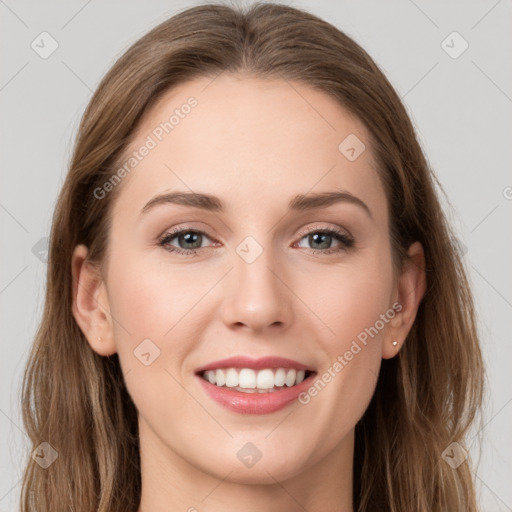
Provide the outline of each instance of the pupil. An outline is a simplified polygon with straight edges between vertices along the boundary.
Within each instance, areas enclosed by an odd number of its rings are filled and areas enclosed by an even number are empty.
[[[324,244],[321,248],[329,248],[330,244],[331,235],[324,233],[317,233],[309,236],[313,239],[313,243],[317,243]],[[324,237],[327,239],[327,243],[325,243],[325,238],[323,242],[318,242],[318,237]]]
[[[196,233],[188,233],[184,235],[182,235],[182,236],[185,241],[185,243],[190,244],[195,244],[193,248],[199,248],[201,245],[200,238],[200,234]],[[199,240],[199,244],[197,244],[198,239]],[[191,247],[187,247],[187,249],[189,248]]]

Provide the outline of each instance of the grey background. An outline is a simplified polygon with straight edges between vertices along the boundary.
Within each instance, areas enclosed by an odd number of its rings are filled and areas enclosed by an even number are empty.
[[[482,455],[475,475],[483,511],[512,511],[512,445],[511,441],[512,409],[510,322],[512,310],[511,266],[511,218],[512,198],[511,151],[512,70],[510,57],[512,6],[510,0],[460,1],[308,1],[286,2],[312,11],[355,38],[380,65],[405,102],[427,156],[451,202],[445,206],[458,234],[475,294],[481,338],[488,371],[488,388],[484,421]],[[0,402],[0,512],[17,510],[24,455],[30,449],[22,426],[19,403],[20,379],[43,307],[46,266],[41,255],[41,239],[48,235],[56,196],[63,182],[80,116],[101,77],[128,45],[177,10],[200,3],[175,0],[144,2],[114,0],[30,1],[0,0],[0,43],[1,163],[0,217],[2,249],[0,272],[1,341]],[[44,60],[31,47],[31,43],[45,30],[59,43],[56,51]],[[469,43],[468,49],[457,58],[450,57],[440,44],[455,30]],[[461,40],[448,41],[452,52],[461,48]],[[477,459],[480,447],[474,442],[470,454]]]

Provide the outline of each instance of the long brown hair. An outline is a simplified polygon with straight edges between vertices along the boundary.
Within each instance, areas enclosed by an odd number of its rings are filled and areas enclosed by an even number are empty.
[[[72,283],[71,254],[78,243],[89,247],[88,259],[101,265],[108,249],[111,210],[120,186],[99,201],[92,192],[112,176],[143,114],[163,93],[178,84],[200,76],[214,76],[226,71],[305,83],[332,97],[365,124],[386,192],[390,214],[390,237],[398,269],[411,242],[420,241],[426,252],[427,290],[412,328],[398,356],[383,361],[375,393],[367,410],[356,426],[353,499],[355,511],[425,512],[473,512],[478,510],[469,457],[455,468],[443,454],[451,445],[461,452],[468,430],[479,413],[483,395],[484,373],[475,323],[474,308],[463,262],[437,197],[437,180],[427,163],[410,120],[398,95],[373,60],[357,43],[334,26],[303,10],[277,4],[257,3],[245,9],[235,5],[209,4],[192,7],[166,20],[130,47],[117,61],[99,85],[82,118],[70,167],[55,209],[50,239],[44,312],[25,371],[22,393],[23,421],[34,448],[47,441],[57,452],[58,457],[46,470],[28,456],[22,488],[22,511],[136,512],[141,492],[139,447],[136,409],[127,391],[117,355],[102,358],[91,349],[72,314]]]

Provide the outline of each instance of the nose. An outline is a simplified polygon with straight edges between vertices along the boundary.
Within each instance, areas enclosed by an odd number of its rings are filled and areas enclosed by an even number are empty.
[[[226,280],[221,309],[222,320],[228,328],[245,330],[262,333],[270,329],[278,329],[283,330],[289,327],[292,321],[292,311],[291,302],[293,295],[286,284],[287,280],[280,267],[272,258],[269,250],[264,250],[255,261],[249,262],[238,254],[234,254],[233,268]]]

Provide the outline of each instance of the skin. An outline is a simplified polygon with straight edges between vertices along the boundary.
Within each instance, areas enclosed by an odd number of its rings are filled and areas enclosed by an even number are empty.
[[[373,394],[382,358],[394,357],[407,337],[425,289],[423,249],[418,242],[409,247],[410,260],[394,274],[388,232],[388,207],[364,125],[328,96],[302,84],[225,73],[214,79],[201,77],[170,90],[146,113],[128,150],[137,150],[157,126],[193,95],[199,103],[122,181],[114,206],[109,252],[102,273],[86,261],[87,247],[77,246],[72,257],[75,286],[73,313],[93,350],[104,356],[118,353],[129,392],[138,410],[141,448],[142,496],[139,512],[198,511],[352,511],[352,465],[355,423],[361,418]],[[193,372],[201,365],[237,354],[259,357],[269,355],[284,356],[315,367],[319,377],[348,349],[358,334],[373,325],[397,300],[402,308],[308,404],[293,404],[270,415],[241,415],[224,408],[206,395]],[[177,190],[215,194],[226,204],[224,214],[181,205],[163,204],[142,215],[141,210],[154,195]],[[297,194],[347,190],[369,206],[371,217],[361,206],[343,201],[323,209],[300,212],[287,211],[288,201]],[[170,252],[157,242],[170,228],[182,227],[206,231],[199,253],[190,257]],[[333,237],[325,246],[302,233],[337,227],[355,238],[354,247],[346,248]],[[350,134],[355,134],[367,147],[355,161],[349,161],[337,147]],[[148,367],[134,356],[134,350],[147,337],[160,349],[160,354]],[[248,235],[253,237],[264,251],[249,265],[235,250]],[[248,469],[237,457],[237,452],[249,441],[263,454],[260,460]],[[185,249],[191,245],[176,236],[169,245]],[[341,249],[327,255],[324,247]]]

